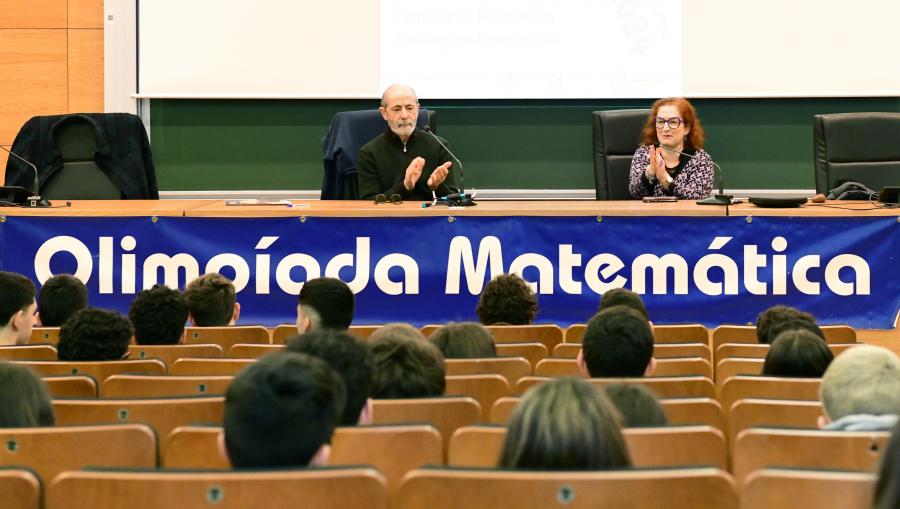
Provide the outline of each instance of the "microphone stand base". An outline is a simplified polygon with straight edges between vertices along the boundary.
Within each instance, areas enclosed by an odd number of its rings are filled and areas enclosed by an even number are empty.
[[[733,196],[724,194],[717,194],[715,196],[701,200],[695,201],[699,205],[730,205],[734,202],[732,200]]]

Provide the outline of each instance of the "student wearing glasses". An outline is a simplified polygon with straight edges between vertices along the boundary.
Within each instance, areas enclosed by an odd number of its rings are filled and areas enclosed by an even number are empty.
[[[694,108],[685,98],[664,98],[656,101],[641,134],[641,145],[633,155],[629,180],[629,191],[634,198],[668,196],[694,200],[708,197],[712,189],[714,175],[712,158],[703,149],[704,133]]]

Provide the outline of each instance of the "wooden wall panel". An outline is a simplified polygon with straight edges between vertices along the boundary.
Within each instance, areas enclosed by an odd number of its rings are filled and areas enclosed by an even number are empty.
[[[102,29],[104,24],[103,15],[103,0],[68,0],[68,28],[83,28]]]
[[[67,0],[0,0],[0,29],[11,28],[67,28]]]
[[[102,29],[75,29],[68,31],[68,98],[69,112],[104,112],[104,35]]]
[[[48,115],[68,112],[67,85],[67,51],[66,30],[38,30],[10,29],[0,31],[0,143],[10,144],[22,124],[29,118],[36,115]]]

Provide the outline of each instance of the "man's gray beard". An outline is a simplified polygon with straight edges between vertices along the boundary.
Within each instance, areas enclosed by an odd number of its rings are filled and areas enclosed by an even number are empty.
[[[415,125],[402,128],[394,128],[392,125],[391,128],[392,132],[399,137],[410,136],[415,130]]]

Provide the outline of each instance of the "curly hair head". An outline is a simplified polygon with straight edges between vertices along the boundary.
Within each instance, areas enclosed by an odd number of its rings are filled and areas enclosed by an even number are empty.
[[[538,307],[537,298],[527,282],[515,274],[504,274],[496,277],[487,284],[480,297],[476,310],[480,322],[485,325],[499,324],[512,325],[526,325],[532,323],[537,313]]]
[[[129,311],[129,318],[134,328],[135,340],[137,344],[146,345],[153,345],[178,344],[182,337],[189,311],[187,301],[179,292],[162,285],[156,285],[152,288],[140,292],[133,301]]]
[[[132,334],[132,327],[128,320],[117,312],[95,308],[87,308],[76,313],[64,323],[60,330],[60,338],[58,346],[58,359],[66,361],[98,361],[122,359],[127,351]]]

